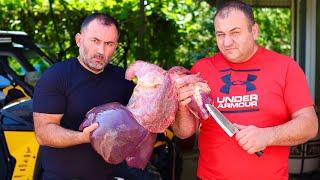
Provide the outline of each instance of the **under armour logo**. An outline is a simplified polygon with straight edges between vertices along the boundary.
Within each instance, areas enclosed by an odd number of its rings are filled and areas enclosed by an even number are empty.
[[[229,74],[222,77],[221,78],[225,85],[220,88],[220,92],[227,94],[229,94],[229,93],[231,86],[241,85],[245,85],[246,87],[246,92],[252,91],[256,89],[256,87],[252,82],[256,80],[257,78],[257,76],[256,75],[248,74],[247,76],[247,80],[245,81],[241,81],[239,80],[235,81],[231,81],[231,74]]]

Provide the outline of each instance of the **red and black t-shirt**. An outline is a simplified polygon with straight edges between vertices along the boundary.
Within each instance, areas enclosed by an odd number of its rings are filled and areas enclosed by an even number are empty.
[[[291,119],[291,114],[304,107],[312,106],[313,102],[308,87],[305,77],[303,72],[296,62],[290,58],[268,50],[260,48],[249,61],[240,64],[232,63],[224,59],[222,54],[218,53],[212,57],[199,60],[192,68],[193,73],[200,72],[203,78],[207,80],[210,87],[214,105],[228,118],[234,123],[245,125],[254,125],[258,127],[267,127],[274,126],[285,123]],[[210,119],[201,121],[201,127],[199,139],[199,143],[200,155],[197,175],[202,179],[288,179],[288,165],[289,147],[283,146],[277,146],[267,147],[264,151],[264,155],[259,158],[255,154],[251,155],[242,149],[234,138],[230,138],[215,121],[211,117]]]

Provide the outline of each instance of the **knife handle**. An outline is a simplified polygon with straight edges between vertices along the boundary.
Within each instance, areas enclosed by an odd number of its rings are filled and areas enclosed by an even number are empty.
[[[260,151],[255,153],[258,157],[261,157],[262,156],[264,152],[263,151]]]

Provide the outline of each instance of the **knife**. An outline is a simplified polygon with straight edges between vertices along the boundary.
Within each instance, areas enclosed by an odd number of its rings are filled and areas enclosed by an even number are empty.
[[[231,137],[238,132],[240,131],[224,116],[217,108],[210,104],[205,104],[206,107],[208,111],[215,120],[220,126],[228,135],[230,137]],[[263,151],[259,151],[259,152],[254,153],[259,157],[263,155]]]

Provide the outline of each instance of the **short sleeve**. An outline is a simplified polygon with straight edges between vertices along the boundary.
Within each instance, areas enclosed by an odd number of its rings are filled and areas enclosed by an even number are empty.
[[[289,63],[286,78],[284,94],[284,100],[288,109],[291,114],[302,108],[309,106],[311,106],[314,104],[311,95],[306,78],[303,71],[302,70],[296,62],[293,61]]]
[[[33,112],[36,112],[52,114],[64,114],[65,109],[66,105],[66,99],[64,93],[63,86],[63,82],[65,83],[61,77],[60,74],[51,69],[48,69],[42,76],[36,85],[33,97]]]

